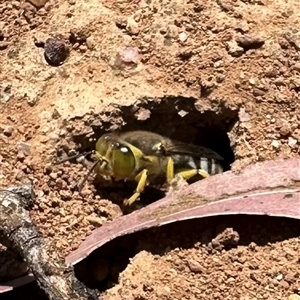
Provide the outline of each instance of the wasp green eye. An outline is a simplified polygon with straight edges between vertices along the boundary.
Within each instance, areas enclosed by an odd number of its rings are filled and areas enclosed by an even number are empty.
[[[115,174],[126,177],[131,175],[135,168],[135,157],[132,151],[129,147],[123,145],[119,145],[117,148],[113,149],[113,167]]]
[[[99,138],[96,144],[96,150],[101,156],[105,156],[108,148],[109,148],[109,143],[110,137],[108,135],[104,135],[100,138]]]

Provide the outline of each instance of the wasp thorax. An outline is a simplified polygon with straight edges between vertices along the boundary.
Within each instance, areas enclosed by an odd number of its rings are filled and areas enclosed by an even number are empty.
[[[156,152],[158,154],[162,154],[166,151],[165,150],[163,143],[160,142],[156,144],[152,147],[152,150]]]

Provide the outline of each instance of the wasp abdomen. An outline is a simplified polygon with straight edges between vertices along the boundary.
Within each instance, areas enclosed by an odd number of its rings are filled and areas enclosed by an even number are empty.
[[[216,160],[212,159],[210,159],[202,157],[199,161],[199,165],[198,168],[203,170],[207,172],[208,174],[213,175],[223,172],[223,168],[221,166]]]
[[[183,155],[173,155],[172,157],[174,161],[175,170],[176,169],[200,169],[206,171],[208,174],[213,175],[223,172],[222,166],[215,160],[213,159],[203,157],[199,158],[191,157],[193,156]]]

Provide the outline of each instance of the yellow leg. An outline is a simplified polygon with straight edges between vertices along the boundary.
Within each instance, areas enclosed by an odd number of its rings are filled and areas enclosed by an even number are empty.
[[[124,205],[130,205],[134,203],[139,197],[140,195],[144,190],[147,183],[147,179],[148,171],[145,169],[139,173],[136,177],[135,180],[138,181],[138,184],[136,189],[134,193],[129,199],[123,201]]]
[[[172,158],[170,157],[168,160],[167,166],[167,170],[166,175],[168,184],[172,179],[173,179],[175,175],[174,174],[174,162]]]
[[[176,175],[180,175],[183,179],[187,180],[193,177],[198,174],[205,178],[209,177],[210,175],[205,171],[201,169],[190,169],[192,170],[187,170],[178,172]]]

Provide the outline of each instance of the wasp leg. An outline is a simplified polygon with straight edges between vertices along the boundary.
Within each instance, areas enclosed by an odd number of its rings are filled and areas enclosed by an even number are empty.
[[[183,179],[187,180],[193,177],[198,174],[205,178],[209,177],[210,175],[205,170],[199,169],[190,169],[192,170],[188,170],[182,171],[177,173],[176,175],[180,175]]]
[[[167,163],[167,170],[166,175],[168,184],[175,176],[174,173],[174,162],[172,158],[170,156]]]
[[[138,181],[138,184],[136,189],[134,193],[129,199],[123,201],[124,205],[130,205],[134,203],[139,197],[140,195],[144,190],[147,183],[147,179],[148,171],[145,169],[139,173],[135,178],[136,181]]]

